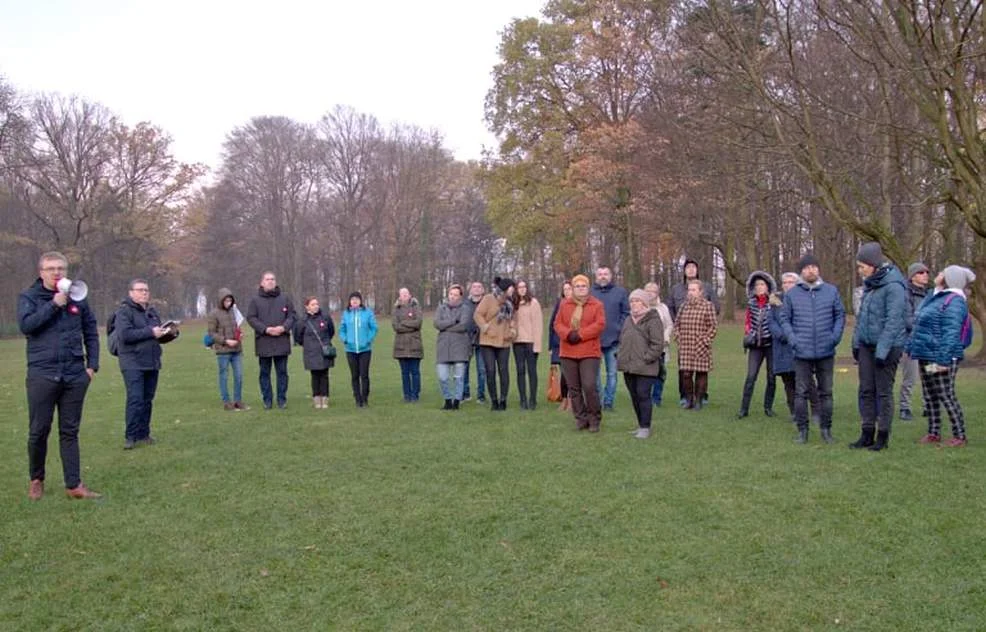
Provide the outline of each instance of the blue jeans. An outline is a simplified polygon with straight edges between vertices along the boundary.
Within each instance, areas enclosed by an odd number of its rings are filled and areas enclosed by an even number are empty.
[[[660,406],[662,402],[664,386],[664,381],[658,378],[655,378],[652,393],[652,401],[655,406]]]
[[[605,364],[606,378],[605,390],[603,389],[601,380],[602,368],[602,364],[600,364],[600,370],[597,374],[597,392],[602,394],[602,403],[603,407],[612,407],[614,402],[617,385],[617,375],[616,356],[618,349],[618,343],[608,348],[603,349],[603,360]]]
[[[243,375],[242,352],[238,352],[227,354],[217,354],[218,374],[218,381],[221,398],[224,403],[230,403],[230,399],[227,385],[229,368],[232,367],[233,379],[233,390],[234,396],[231,402],[238,402],[242,401],[242,385]]]
[[[399,358],[398,360],[400,365],[403,391],[403,398],[406,402],[419,400],[421,384],[420,367],[421,358]]]
[[[155,370],[121,370],[126,390],[125,439],[136,441],[146,439],[150,436],[150,426],[153,404],[153,399],[156,393],[159,371]]]
[[[464,375],[466,372],[467,363],[463,362],[455,363],[438,363],[436,366],[440,388],[444,399],[461,401],[463,399],[464,385]],[[454,390],[449,388],[450,372],[455,380]]]
[[[276,372],[277,382],[277,402],[280,407],[286,404],[286,398],[288,387],[288,374],[287,369],[288,355],[283,356],[267,357],[259,357],[260,368],[259,383],[262,397],[265,407],[271,407],[273,398],[271,379],[271,367],[273,363]]]
[[[479,400],[485,399],[486,379],[486,372],[484,360],[478,346],[474,346],[472,357],[475,361],[477,377],[477,395]],[[463,398],[470,397],[470,391],[469,362],[467,361],[465,369],[464,379]]]

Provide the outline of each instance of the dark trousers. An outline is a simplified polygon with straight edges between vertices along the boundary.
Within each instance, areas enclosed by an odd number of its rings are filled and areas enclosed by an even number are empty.
[[[533,351],[534,343],[514,343],[513,347],[517,376],[517,384],[521,402],[536,403],[538,386],[537,365],[538,354]]]
[[[813,384],[816,385],[818,398],[819,426],[823,428],[831,428],[833,405],[832,396],[834,361],[834,355],[827,358],[809,360],[795,359],[795,420],[799,428],[807,428],[809,416],[808,406],[810,399],[810,391]]]
[[[639,428],[650,428],[651,424],[653,404],[652,393],[657,377],[628,373],[624,373],[624,381],[629,392]]]
[[[491,399],[502,401],[506,401],[509,391],[509,364],[510,347],[503,347],[481,346],[486,376],[487,391]],[[497,397],[497,380],[498,376],[500,384],[499,397]]]
[[[126,416],[125,439],[136,441],[150,438],[150,427],[153,405],[153,399],[156,393],[159,371],[155,370],[121,370],[126,390]]]
[[[771,347],[749,349],[747,353],[748,364],[747,373],[742,396],[741,412],[748,413],[755,385],[761,366],[765,361],[767,366],[766,375],[767,381],[764,400],[764,410],[772,409],[775,397],[776,387],[776,381],[773,372],[773,359]]]
[[[421,381],[420,368],[421,358],[398,358],[401,371],[403,398],[405,402],[418,401],[420,396]]]
[[[702,371],[679,371],[679,381],[683,386],[685,399],[694,402],[694,401],[703,399],[707,396],[708,382],[708,372]]]
[[[882,366],[878,366],[875,358],[876,346],[861,345],[858,354],[859,391],[860,409],[863,428],[872,428],[876,425],[879,431],[889,431],[894,413],[893,398],[893,388],[898,363],[902,353],[902,348],[892,348]]]
[[[680,399],[686,400],[689,399],[688,391],[686,387],[685,377],[687,372],[679,370],[678,373],[678,378],[679,395]],[[703,399],[708,399],[708,383],[707,374],[706,372],[705,385],[702,396]]]
[[[353,395],[357,404],[367,404],[370,390],[369,369],[372,351],[365,351],[360,353],[346,352],[347,359],[351,375],[351,382]]]
[[[475,362],[476,369],[477,397],[479,400],[483,400],[485,395],[486,377],[485,365],[481,349],[478,345],[473,345],[473,353],[470,360]],[[464,383],[463,396],[465,400],[471,397],[470,385],[470,366],[471,362],[467,362],[464,375]]]
[[[310,371],[311,375],[311,389],[313,397],[328,397],[329,393],[329,369],[315,370]]]
[[[59,415],[59,446],[63,469],[64,482],[67,489],[76,488],[80,483],[80,458],[78,436],[85,396],[89,385],[88,375],[70,383],[35,377],[26,378],[29,418],[28,452],[30,480],[44,480],[48,440],[56,407]]]
[[[790,413],[793,417],[795,413],[796,381],[796,375],[794,371],[782,373],[776,375],[782,379],[785,391],[787,405]],[[814,379],[809,381],[809,400],[811,413],[816,416],[820,416],[820,405],[817,388]]]
[[[568,391],[573,413],[579,428],[599,427],[601,420],[601,406],[600,397],[597,387],[597,377],[601,363],[600,358],[587,358],[579,359],[561,358],[562,370],[568,385]]]
[[[285,404],[288,387],[288,373],[287,368],[288,356],[262,357],[259,358],[260,371],[259,376],[259,384],[264,405],[269,408],[272,404],[273,398],[271,380],[271,367],[273,363],[276,374],[277,386],[277,402],[279,406]]]

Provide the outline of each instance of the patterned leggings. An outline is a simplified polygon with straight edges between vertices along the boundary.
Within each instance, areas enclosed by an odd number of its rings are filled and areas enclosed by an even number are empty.
[[[941,429],[941,415],[940,406],[943,405],[948,414],[951,423],[952,433],[955,438],[965,438],[965,428],[963,412],[955,393],[955,380],[959,362],[953,360],[947,371],[932,373],[925,371],[929,363],[920,359],[919,368],[923,389],[927,397],[929,410],[929,425],[928,434],[940,437]]]

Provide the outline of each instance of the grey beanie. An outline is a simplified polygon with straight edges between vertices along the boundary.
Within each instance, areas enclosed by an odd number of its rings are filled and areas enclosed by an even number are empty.
[[[952,265],[945,268],[943,273],[946,284],[948,288],[953,289],[964,290],[970,284],[976,280],[976,276],[974,272],[968,268],[962,266]]]
[[[878,242],[866,242],[860,246],[856,258],[857,261],[867,264],[875,268],[880,267],[885,261],[882,250]]]
[[[910,264],[907,270],[907,279],[909,280],[913,278],[916,274],[923,272],[930,272],[927,266],[919,261],[914,263]]]

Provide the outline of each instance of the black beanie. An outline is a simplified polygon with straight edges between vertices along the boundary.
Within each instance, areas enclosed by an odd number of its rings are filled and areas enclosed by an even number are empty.
[[[812,265],[817,267],[820,265],[818,259],[811,253],[806,253],[801,259],[798,264],[798,270],[799,274],[806,267]]]
[[[514,285],[514,281],[512,279],[508,278],[495,277],[493,280],[494,285],[498,287],[502,292],[506,292],[508,288]]]
[[[856,260],[876,268],[880,267],[885,261],[879,242],[868,242],[861,245],[856,256]]]

